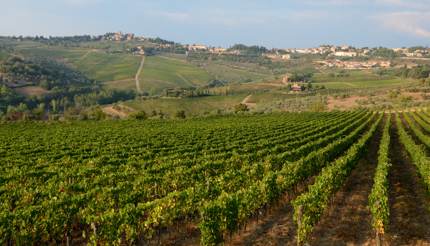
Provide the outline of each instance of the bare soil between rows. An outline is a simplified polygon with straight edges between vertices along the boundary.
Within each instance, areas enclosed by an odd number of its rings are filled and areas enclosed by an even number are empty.
[[[397,127],[395,123],[392,124],[391,135],[392,143],[390,149],[392,166],[389,175],[389,181],[390,187],[389,191],[390,211],[390,223],[386,237],[386,243],[389,245],[430,245],[430,199],[413,163],[400,142],[397,133]]]
[[[341,190],[337,192],[327,210],[316,227],[311,235],[309,245],[375,245],[374,234],[372,227],[372,219],[368,203],[368,197],[371,191],[373,184],[373,179],[376,167],[381,134],[383,123],[381,122],[377,131],[369,143],[367,153],[361,158],[356,167],[350,174]]]

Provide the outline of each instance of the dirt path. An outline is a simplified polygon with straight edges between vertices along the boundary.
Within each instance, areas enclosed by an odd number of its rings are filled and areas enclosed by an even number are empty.
[[[186,83],[192,86],[194,86],[194,84],[182,75],[180,73],[176,73],[176,75]]]
[[[430,200],[422,183],[408,155],[399,141],[397,133],[396,124],[393,124],[391,134],[392,138],[391,153],[391,160],[392,164],[391,171],[389,175],[390,191],[390,225],[387,231],[387,239],[391,245],[430,245],[430,210]]]
[[[145,61],[145,56],[142,56],[142,59],[138,70],[135,76],[136,88],[138,93],[141,93],[142,91],[142,89],[140,83],[140,78],[139,80]]]
[[[366,154],[359,162],[346,181],[343,187],[335,196],[332,203],[322,217],[311,236],[309,241],[310,245],[375,245],[374,234],[371,224],[372,222],[371,214],[368,205],[368,197],[371,191],[373,184],[373,179],[375,170],[377,163],[377,156],[381,135],[381,128],[383,124],[380,124],[379,129],[371,141]]]
[[[249,95],[242,100],[241,104],[244,104],[248,106],[249,107],[255,107],[256,105],[256,103],[252,103],[250,102],[252,95],[251,93],[250,95]]]
[[[85,58],[89,56],[89,54],[93,52],[97,52],[97,49],[90,49],[92,50],[88,50],[83,56],[79,58],[79,61],[81,61],[85,59]]]
[[[114,108],[114,107],[110,105],[111,106],[106,106],[102,108],[102,111],[106,114],[107,114],[111,116],[122,118],[127,118],[128,116],[128,114],[124,112]]]

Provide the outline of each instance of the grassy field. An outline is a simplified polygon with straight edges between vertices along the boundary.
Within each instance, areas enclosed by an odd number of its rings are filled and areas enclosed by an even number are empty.
[[[216,79],[220,80],[224,80],[232,83],[243,82],[259,82],[263,80],[270,80],[274,79],[272,72],[267,68],[254,63],[250,63],[242,62],[244,63],[223,60],[207,61],[208,60],[200,61],[192,60],[194,61],[190,61],[197,66],[202,68],[207,71],[210,75]],[[185,60],[187,59],[186,55],[174,54],[169,54],[167,53],[162,55],[165,56]]]
[[[212,78],[206,71],[181,59],[158,56],[150,56],[146,58],[144,67],[140,79],[143,90],[152,94],[156,94],[162,92],[166,88],[189,87],[204,85],[209,82]]]
[[[374,80],[389,79],[394,78],[394,76],[386,76],[382,77],[374,73],[373,70],[348,70],[348,71],[337,69],[329,69],[331,70],[326,70],[315,74],[313,78],[315,82],[353,82]],[[339,75],[340,70],[341,71],[342,71],[346,74],[343,76],[337,76],[333,77],[334,74]]]
[[[20,53],[24,55],[24,56],[33,57],[43,57],[50,58],[62,61],[69,64],[72,64],[76,62],[89,51],[85,50],[87,49],[70,48],[66,49],[61,47],[57,47],[39,46],[40,47],[35,47],[21,48],[17,51]]]
[[[265,80],[270,80],[274,79],[274,77],[269,70],[266,69],[255,64],[242,64],[223,62],[218,61],[216,62],[209,62],[202,65],[203,68],[216,79],[221,80],[227,81],[232,83],[241,82],[259,82]]]
[[[136,84],[134,79],[127,79],[123,80],[111,81],[103,82],[103,85],[105,88],[117,90],[131,90],[135,91],[136,89]]]
[[[36,46],[29,43],[25,45],[23,44],[17,46],[18,52],[25,56],[36,57],[45,57],[55,59],[66,63],[74,67],[88,76],[89,78],[104,82],[128,79],[134,78],[140,62],[140,57],[134,56],[127,54],[113,54],[86,48],[66,48],[57,46],[53,47],[42,45]]]
[[[1,61],[7,58],[9,55],[7,52],[1,51],[0,52],[0,61]]]
[[[130,79],[134,77],[138,69],[141,57],[123,54],[112,54],[101,52],[89,52],[85,57],[81,59],[75,64],[78,70],[79,70],[91,78],[100,81],[112,81]]]

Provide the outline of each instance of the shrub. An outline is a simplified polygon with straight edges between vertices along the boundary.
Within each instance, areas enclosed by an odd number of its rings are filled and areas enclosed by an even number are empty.
[[[138,120],[143,120],[147,119],[147,115],[145,111],[140,111],[131,115],[131,118]]]
[[[175,116],[177,117],[175,118],[183,119],[187,118],[186,117],[185,111],[183,110],[178,110],[180,111],[177,111]]]
[[[236,113],[241,112],[245,112],[249,111],[249,109],[247,105],[245,104],[239,103],[241,104],[236,105],[234,108],[234,110]]]

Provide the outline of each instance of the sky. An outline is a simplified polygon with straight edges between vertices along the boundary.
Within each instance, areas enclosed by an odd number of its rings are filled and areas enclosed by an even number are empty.
[[[94,35],[117,31],[129,32],[150,37],[158,37],[182,43],[199,44],[227,47],[237,43],[252,45],[261,45],[271,48],[294,48],[315,47],[322,44],[343,45],[351,45],[359,47],[374,47],[378,46],[393,47],[413,46],[417,45],[430,46],[430,0],[0,0],[1,11],[0,18],[0,35],[31,35],[58,36],[88,34]]]

